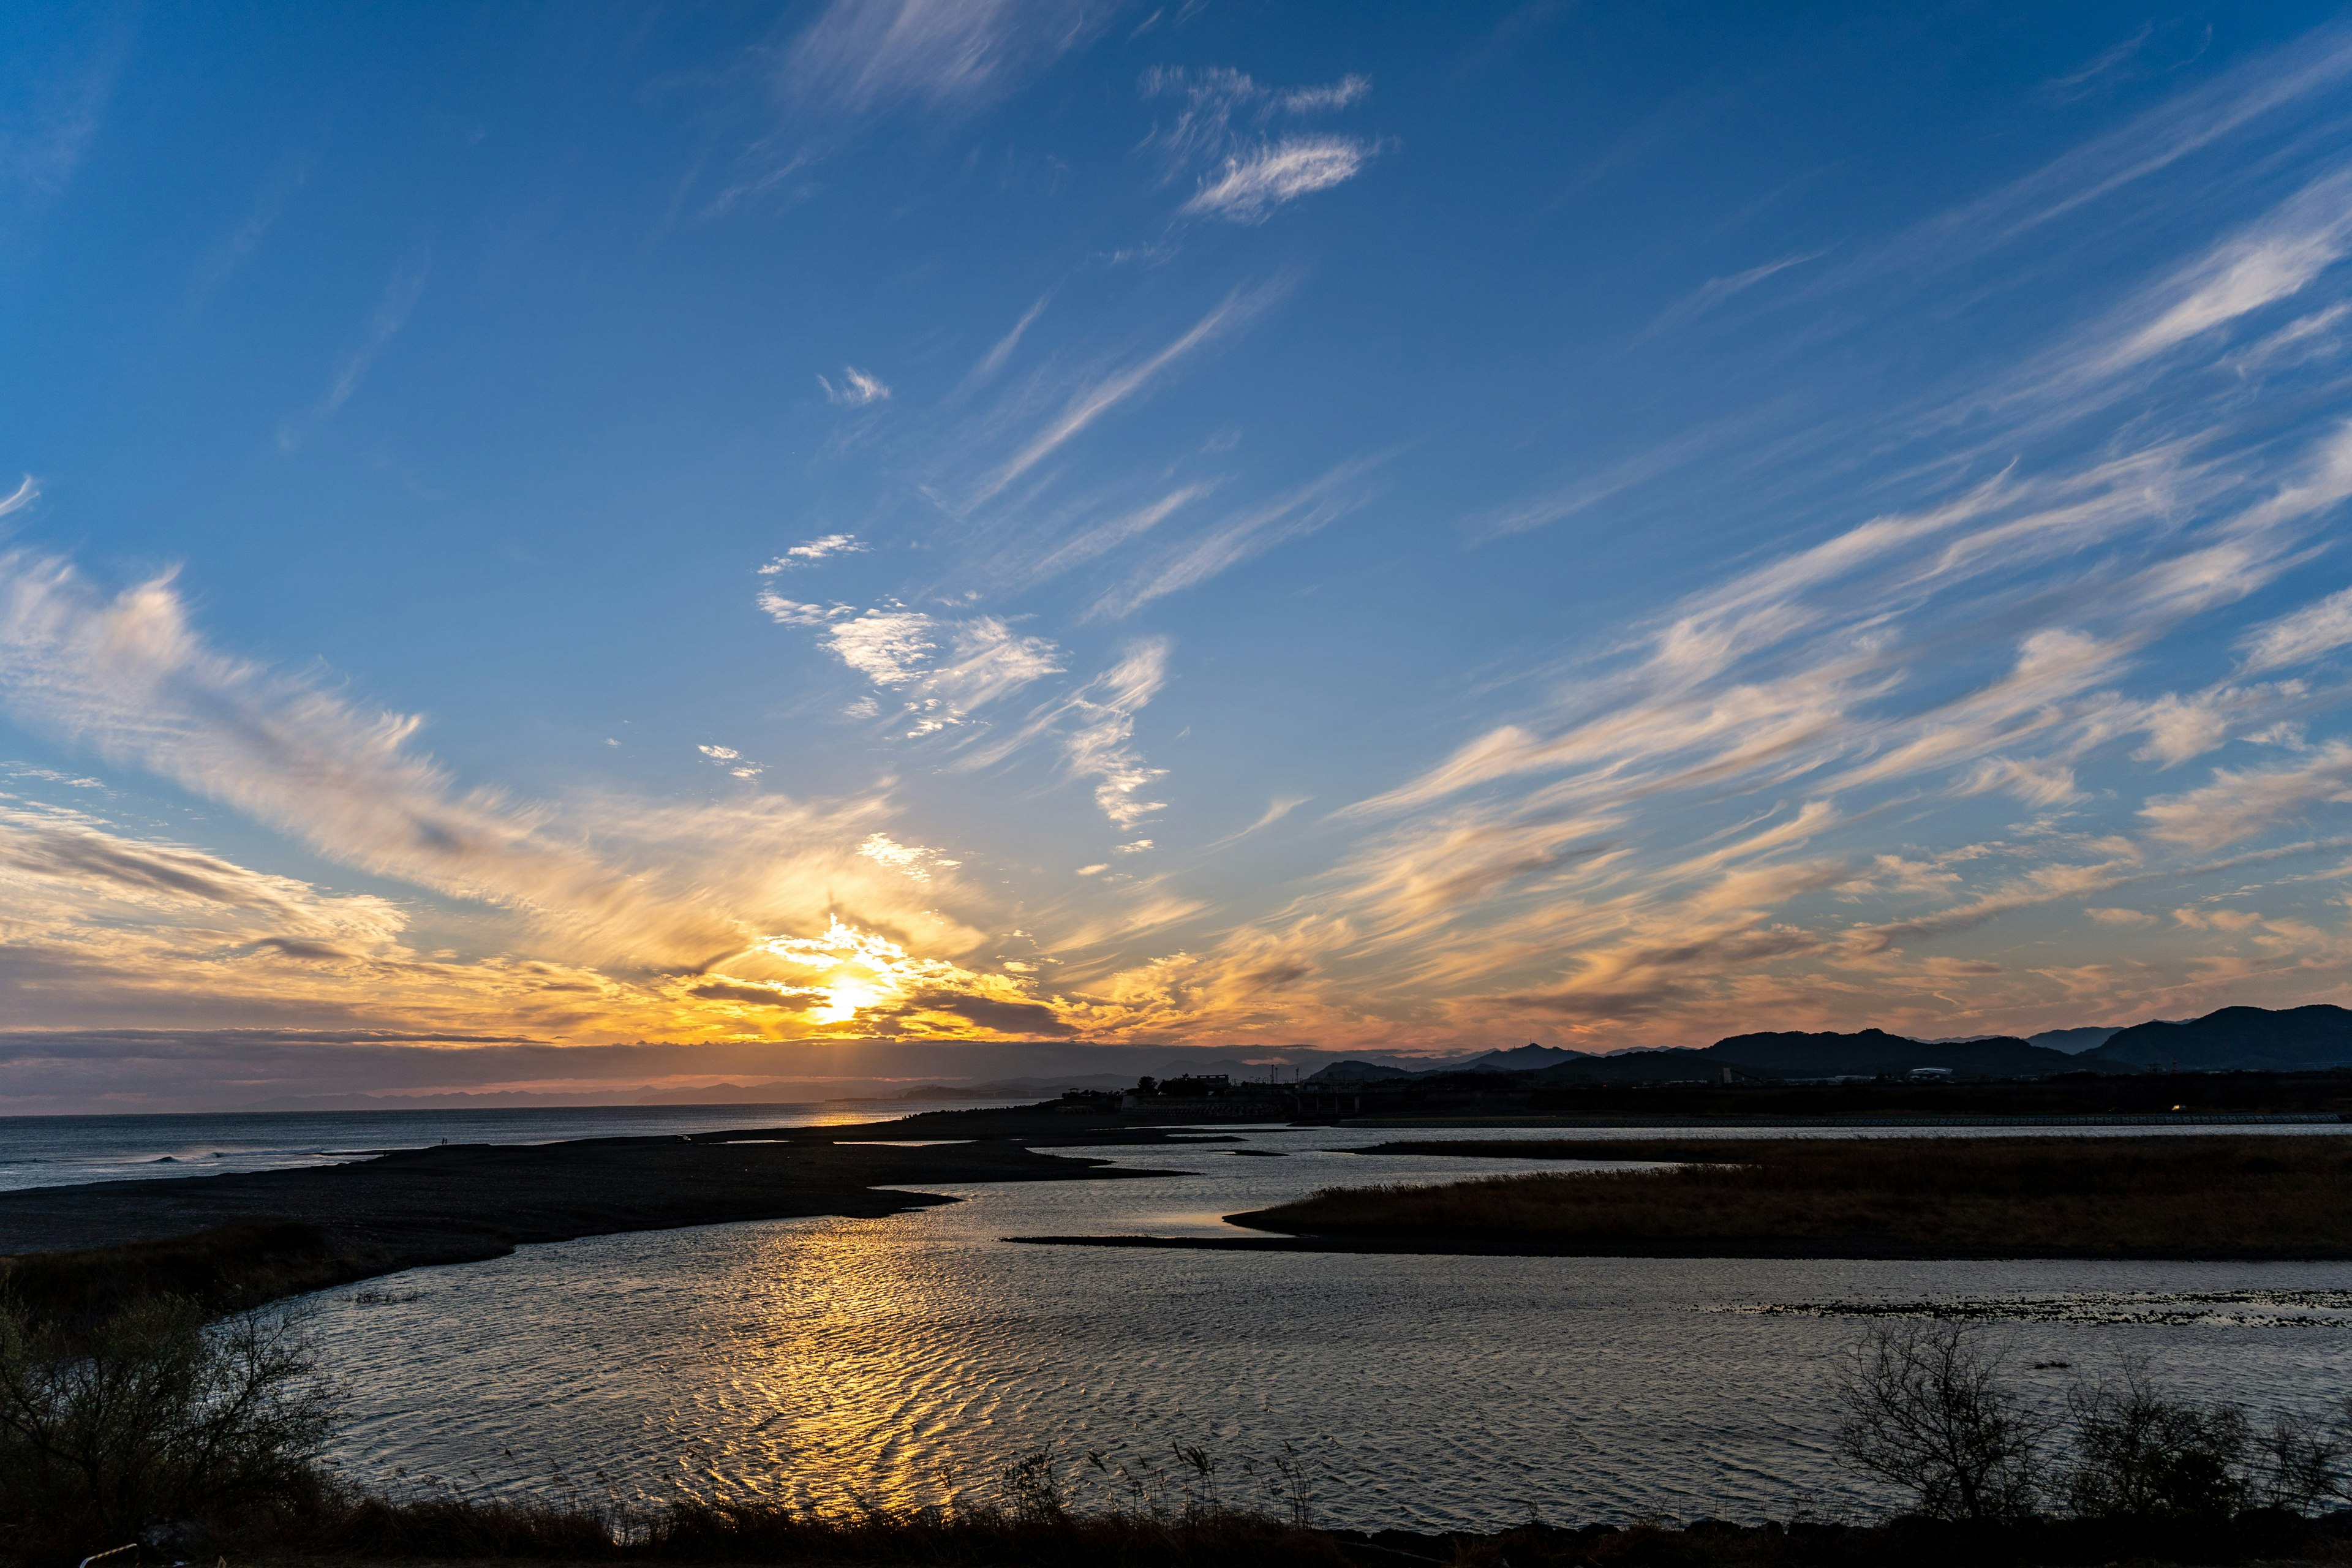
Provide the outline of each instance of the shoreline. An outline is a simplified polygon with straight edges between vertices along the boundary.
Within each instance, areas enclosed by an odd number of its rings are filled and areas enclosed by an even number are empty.
[[[1818,1239],[1630,1237],[1587,1240],[1522,1239],[1504,1235],[1436,1235],[1402,1231],[1318,1235],[1271,1234],[1231,1237],[1007,1236],[999,1240],[1024,1245],[1231,1252],[1588,1258],[1918,1262],[1939,1261],[2260,1263],[2352,1263],[2352,1247],[2335,1254],[2162,1250],[2089,1252],[2062,1248],[1969,1247],[1908,1245],[1875,1236]],[[1249,1215],[1224,1215],[1228,1223],[1244,1226]]]
[[[27,1306],[65,1321],[86,1321],[109,1301],[167,1291],[225,1311],[419,1267],[488,1260],[524,1245],[737,1222],[816,1217],[877,1218],[957,1200],[922,1188],[999,1182],[1142,1179],[1169,1173],[1047,1151],[1113,1144],[1182,1147],[1231,1139],[1170,1126],[1077,1127],[1051,1112],[952,1111],[888,1122],[816,1128],[741,1128],[701,1134],[579,1140],[551,1143],[439,1145],[324,1166],[24,1188],[0,1194],[0,1285]],[[947,1130],[937,1117],[956,1117],[949,1142],[906,1142]]]

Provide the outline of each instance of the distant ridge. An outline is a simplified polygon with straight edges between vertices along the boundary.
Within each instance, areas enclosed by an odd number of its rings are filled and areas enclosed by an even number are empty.
[[[2071,1027],[2043,1031],[2026,1037],[2029,1044],[2072,1054],[2076,1054],[2095,1049],[2123,1030],[2123,1025]]]
[[[1917,1068],[1941,1068],[1966,1078],[2043,1077],[2063,1072],[2128,1070],[2032,1045],[2014,1037],[1990,1037],[1960,1041],[1924,1042],[1874,1029],[1852,1032],[1764,1032],[1731,1037],[1702,1048],[1665,1048],[1590,1054],[1533,1045],[1489,1053],[1467,1061],[1416,1073],[1355,1061],[1334,1064],[1306,1081],[1323,1084],[1360,1083],[1466,1072],[1528,1071],[1537,1083],[1573,1084],[1721,1081],[1726,1068],[1741,1077],[1771,1080],[1905,1075]]]
[[[2191,1071],[2289,1071],[2352,1066],[2352,1009],[2325,1004],[2282,1010],[2237,1005],[2183,1022],[2152,1021],[2128,1026],[2090,1026],[2041,1032],[2029,1039],[2000,1035],[1926,1042],[1874,1028],[1850,1032],[1765,1031],[1728,1037],[1703,1048],[1672,1047],[1584,1053],[1529,1044],[1416,1072],[1353,1059],[1331,1065],[1305,1081],[1322,1084],[1363,1083],[1471,1072],[1516,1072],[1547,1084],[1624,1084],[1723,1081],[1723,1072],[1766,1081],[1903,1076],[1922,1068],[1943,1068],[1960,1078],[2037,1078],[2066,1073],[2126,1073],[2173,1066]]]
[[[2352,1009],[2320,1004],[2280,1010],[2234,1005],[2184,1022],[2151,1021],[2123,1029],[2077,1060],[2128,1068],[2179,1066],[2185,1070],[2288,1070],[2352,1066]]]

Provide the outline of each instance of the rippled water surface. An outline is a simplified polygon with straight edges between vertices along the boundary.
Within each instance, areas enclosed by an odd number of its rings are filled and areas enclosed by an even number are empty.
[[[323,1300],[326,1342],[358,1398],[341,1462],[358,1478],[411,1484],[428,1475],[486,1492],[543,1486],[552,1473],[642,1496],[676,1485],[813,1503],[933,1501],[987,1486],[1006,1458],[1051,1445],[1088,1475],[1085,1455],[1164,1485],[1174,1443],[1200,1446],[1224,1464],[1216,1483],[1237,1501],[1286,1443],[1306,1459],[1324,1516],[1344,1523],[1494,1524],[1539,1511],[1561,1521],[1652,1513],[1750,1517],[1870,1500],[1828,1455],[1831,1371],[1874,1302],[1989,1309],[2030,1382],[2054,1399],[2068,1377],[2137,1354],[2185,1392],[2299,1405],[2352,1393],[2352,1265],[1806,1262],[1256,1254],[1022,1246],[1003,1237],[1047,1234],[1234,1235],[1219,1217],[1342,1182],[1451,1179],[1525,1163],[1322,1152],[1384,1133],[1251,1131],[1241,1146],[1286,1157],[1235,1156],[1221,1146],[1107,1151],[1122,1165],[1190,1172],[1177,1177],[948,1188],[967,1201],[887,1219],[791,1221],[586,1239],[459,1268],[418,1270]]]

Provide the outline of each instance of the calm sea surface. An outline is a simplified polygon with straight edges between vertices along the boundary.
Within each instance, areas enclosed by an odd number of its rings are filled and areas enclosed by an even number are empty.
[[[1286,1450],[1306,1465],[1322,1518],[1348,1524],[1491,1525],[1525,1518],[1755,1517],[1875,1504],[1828,1452],[1835,1362],[1871,1320],[1837,1308],[1915,1302],[1990,1313],[2026,1381],[2054,1402],[2067,1379],[2135,1355],[2181,1391],[2267,1406],[2313,1406],[2352,1392],[2352,1265],[1807,1262],[1231,1254],[1022,1246],[1003,1238],[1040,1234],[1233,1235],[1218,1217],[1339,1183],[1443,1180],[1526,1164],[1345,1153],[1391,1134],[1355,1130],[1246,1131],[1241,1155],[1217,1145],[1108,1151],[1121,1164],[1188,1173],[1147,1180],[996,1184],[951,1189],[964,1202],[884,1220],[788,1220],[534,1246],[490,1263],[416,1271],[318,1298],[320,1332],[355,1403],[339,1460],[355,1478],[395,1488],[443,1484],[482,1494],[542,1489],[557,1476],[596,1495],[654,1496],[676,1487],[823,1505],[929,1502],[989,1489],[1007,1459],[1051,1447],[1075,1474],[1182,1494],[1174,1445],[1198,1446],[1221,1466],[1208,1484],[1242,1501]]]
[[[433,1110],[372,1110],[349,1112],[27,1117],[0,1118],[0,1190],[139,1178],[181,1177],[350,1161],[393,1149],[454,1143],[523,1143],[761,1127],[828,1125],[896,1118],[923,1110],[1020,1101],[910,1102]]]

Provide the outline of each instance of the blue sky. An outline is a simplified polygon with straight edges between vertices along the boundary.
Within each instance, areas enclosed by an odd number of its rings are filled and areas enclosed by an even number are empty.
[[[1053,1039],[1449,1050],[1536,1039],[1591,1049],[1703,1042],[1762,1023],[1956,1036],[2344,998],[2352,762],[2339,700],[2352,623],[2347,561],[2352,26],[2322,7],[1292,6],[870,3],[769,7],[19,7],[0,28],[0,473],[1,988],[16,1052],[25,1104],[68,1056],[84,1083],[143,1070],[109,1030],[278,1030],[324,1042]]]

